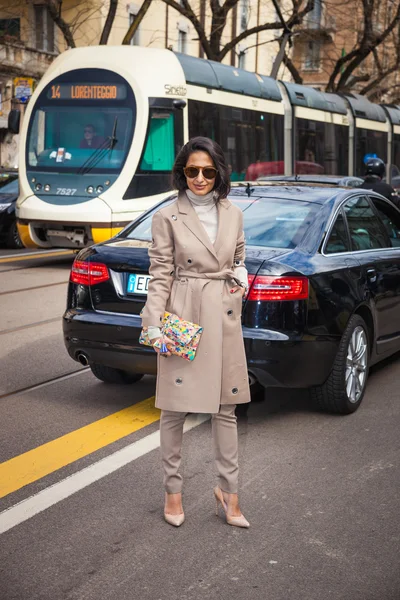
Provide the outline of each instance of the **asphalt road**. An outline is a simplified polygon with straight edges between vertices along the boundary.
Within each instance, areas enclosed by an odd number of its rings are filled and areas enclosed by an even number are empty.
[[[358,413],[345,417],[316,413],[309,406],[305,392],[268,390],[264,403],[253,404],[239,420],[242,510],[251,523],[249,531],[230,527],[214,514],[212,490],[215,481],[210,442],[210,424],[194,418],[184,438],[185,524],[176,530],[162,520],[163,495],[158,446],[158,412],[153,407],[154,379],[148,376],[133,386],[105,385],[68,357],[62,342],[61,321],[72,254],[0,252],[0,600],[303,600],[400,600],[399,396],[400,356],[373,369],[363,403]]]

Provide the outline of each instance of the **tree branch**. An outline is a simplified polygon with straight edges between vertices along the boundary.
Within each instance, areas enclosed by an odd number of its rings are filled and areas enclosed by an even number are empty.
[[[276,22],[274,23],[269,23],[254,27],[250,29],[244,31],[233,39],[223,47],[218,56],[218,60],[222,61],[225,56],[239,43],[244,39],[261,31],[281,29],[284,28],[280,22]]]
[[[201,44],[206,54],[209,59],[217,60],[212,51],[209,41],[207,37],[204,29],[201,24],[199,20],[191,8],[187,0],[183,0],[184,4],[183,6],[174,0],[163,0],[165,4],[173,8],[178,12],[184,17],[188,19],[192,24],[198,35]]]
[[[135,16],[129,28],[122,41],[122,45],[130,45],[131,42],[138,29],[152,2],[152,0],[144,0],[138,12]]]
[[[118,5],[118,0],[110,0],[109,9],[103,30],[100,38],[99,45],[106,45],[108,41],[111,30],[115,17]]]
[[[299,72],[292,61],[287,55],[286,52],[283,57],[283,62],[284,64],[288,69],[292,76],[295,83],[299,84],[303,84],[303,79]]]
[[[61,31],[68,47],[72,48],[76,47],[75,41],[70,28],[69,24],[61,17],[61,11],[62,1],[57,6],[53,0],[45,0],[45,4],[48,8],[49,13],[53,21]]]

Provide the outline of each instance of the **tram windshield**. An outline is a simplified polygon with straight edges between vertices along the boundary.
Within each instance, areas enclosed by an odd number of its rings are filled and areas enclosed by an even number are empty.
[[[83,174],[87,172],[100,173],[115,173],[120,171],[125,161],[131,144],[136,118],[135,104],[132,90],[122,77],[101,69],[86,69],[83,75],[82,71],[74,71],[60,77],[45,88],[36,102],[29,127],[27,149],[27,168],[32,171],[57,172]]]

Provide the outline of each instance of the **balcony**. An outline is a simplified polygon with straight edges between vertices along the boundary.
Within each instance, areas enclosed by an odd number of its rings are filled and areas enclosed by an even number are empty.
[[[15,40],[11,41],[6,38],[0,39],[0,57],[1,71],[10,75],[10,77],[19,76],[23,76],[36,78],[40,78],[45,72],[57,55],[56,54],[43,51],[28,47],[23,42]]]
[[[336,19],[333,15],[329,14],[325,11],[319,12],[311,11],[304,19],[297,32],[302,37],[315,39],[319,38],[328,41],[333,41],[336,30]]]

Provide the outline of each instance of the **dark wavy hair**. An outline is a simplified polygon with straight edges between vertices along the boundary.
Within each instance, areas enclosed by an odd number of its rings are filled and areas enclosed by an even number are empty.
[[[193,152],[202,151],[208,153],[212,160],[217,171],[217,174],[213,190],[216,192],[219,200],[227,197],[231,189],[229,171],[226,162],[224,154],[220,146],[214,141],[208,138],[199,136],[191,139],[182,147],[176,158],[172,171],[172,187],[182,192],[188,188],[186,178],[183,170],[187,163],[189,157]]]

